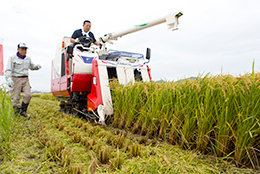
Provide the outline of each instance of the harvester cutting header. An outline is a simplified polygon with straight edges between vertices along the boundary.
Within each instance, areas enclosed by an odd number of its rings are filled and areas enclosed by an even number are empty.
[[[73,44],[70,41],[70,37],[64,37],[62,41],[58,45],[55,57],[52,62],[52,78],[51,91],[54,96],[63,99],[60,105],[60,108],[62,112],[70,113],[77,112],[91,119],[98,121],[102,124],[105,124],[105,122],[108,117],[113,115],[113,107],[109,85],[109,81],[112,80],[117,79],[119,83],[125,85],[137,81],[147,82],[151,81],[150,67],[146,64],[150,62],[150,49],[147,47],[146,60],[142,54],[123,51],[109,50],[107,51],[106,43],[112,43],[111,41],[128,34],[136,32],[162,23],[167,22],[168,28],[173,30],[173,31],[178,29],[179,17],[184,14],[179,11],[163,17],[146,23],[141,24],[119,32],[109,33],[99,38],[100,47],[97,48],[93,46],[93,40],[89,37],[84,36],[80,38]],[[87,38],[91,42],[87,44],[81,41]]]

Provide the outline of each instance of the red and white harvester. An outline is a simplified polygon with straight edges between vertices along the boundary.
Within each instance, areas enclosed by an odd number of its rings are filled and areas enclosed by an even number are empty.
[[[126,30],[107,34],[99,38],[99,42],[103,44],[99,47],[90,46],[80,41],[81,39],[73,45],[70,41],[70,37],[64,37],[58,45],[55,57],[52,62],[51,89],[53,96],[63,99],[60,105],[60,111],[67,113],[79,113],[90,119],[94,119],[103,125],[108,117],[113,115],[113,107],[109,83],[110,80],[117,79],[120,84],[125,84],[133,83],[137,80],[144,82],[150,82],[151,78],[150,69],[147,64],[150,60],[150,49],[147,48],[146,60],[142,54],[123,51],[109,50],[107,51],[106,43],[111,43],[111,41],[128,34],[166,22],[167,22],[168,28],[174,30],[178,29],[179,17],[183,15],[179,10],[177,12],[149,22],[134,26]]]

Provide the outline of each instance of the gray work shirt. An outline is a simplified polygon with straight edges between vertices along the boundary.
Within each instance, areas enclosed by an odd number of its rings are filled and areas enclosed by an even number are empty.
[[[12,56],[11,56],[8,60],[5,72],[5,77],[7,81],[11,80],[12,75],[13,76],[16,77],[27,76],[29,75],[28,70],[38,70],[38,67],[31,61],[30,57],[26,56],[24,59],[20,58],[16,55]]]

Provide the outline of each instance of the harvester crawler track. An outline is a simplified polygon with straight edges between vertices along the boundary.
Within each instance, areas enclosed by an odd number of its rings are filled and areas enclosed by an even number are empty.
[[[93,121],[97,121],[98,119],[98,117],[96,113],[94,112],[87,112],[85,108],[78,103],[75,102],[61,101],[60,106],[60,112],[62,112],[66,114],[68,114],[80,116]]]

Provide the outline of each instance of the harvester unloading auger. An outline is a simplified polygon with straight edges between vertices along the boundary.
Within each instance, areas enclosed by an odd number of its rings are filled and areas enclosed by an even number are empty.
[[[179,17],[184,14],[178,10],[177,12],[149,22],[134,26],[131,28],[118,32],[106,34],[98,39],[102,44],[101,48],[90,47],[79,40],[73,47],[69,37],[64,37],[62,41],[58,45],[55,57],[52,62],[52,76],[51,89],[53,96],[62,99],[60,106],[60,111],[67,113],[72,113],[76,112],[81,114],[90,119],[94,119],[103,125],[108,117],[113,115],[113,107],[109,85],[109,81],[116,78],[120,84],[134,83],[136,79],[145,82],[149,82],[151,79],[150,69],[147,64],[150,61],[150,49],[147,48],[146,58],[148,62],[145,62],[143,54],[112,50],[107,51],[106,44],[123,36],[132,33],[166,22],[169,29],[175,30],[178,29]]]

